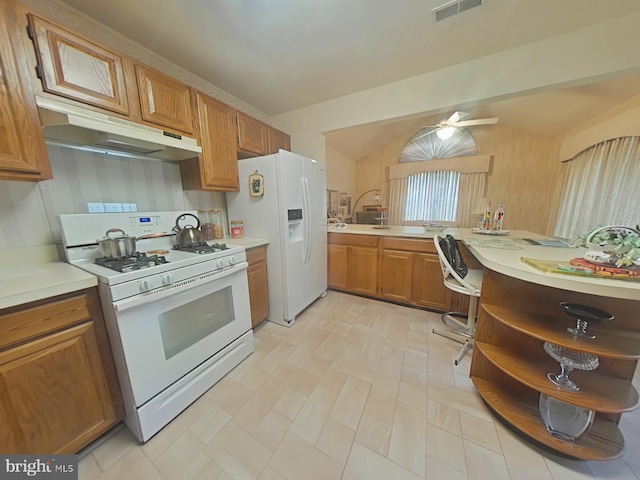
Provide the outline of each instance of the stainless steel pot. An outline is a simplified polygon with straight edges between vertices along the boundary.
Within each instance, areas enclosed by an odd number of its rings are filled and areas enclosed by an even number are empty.
[[[139,237],[128,236],[122,229],[115,228],[107,230],[104,238],[96,240],[103,256],[109,258],[120,258],[133,255],[136,251],[136,240],[159,237],[165,235],[165,232],[149,234]],[[110,237],[114,233],[119,233],[122,235],[115,237]]]
[[[173,229],[176,233],[176,244],[180,246],[185,246],[197,244],[205,242],[204,234],[199,230],[200,224],[199,218],[192,214],[186,213],[177,217],[175,226]],[[193,217],[196,221],[196,227],[190,224],[180,227],[179,222],[188,216]]]
[[[104,238],[97,240],[100,251],[103,256],[109,258],[119,258],[132,255],[135,251],[135,237],[129,236],[121,229],[114,228],[107,231]],[[110,235],[115,233],[120,233],[120,236],[116,237],[110,237]]]

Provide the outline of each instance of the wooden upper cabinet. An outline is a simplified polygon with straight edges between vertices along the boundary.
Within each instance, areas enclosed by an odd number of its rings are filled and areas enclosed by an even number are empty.
[[[125,76],[122,56],[80,36],[32,14],[29,14],[29,24],[38,57],[40,73],[44,91],[66,97],[126,115],[130,113],[129,105],[125,82]]]
[[[180,162],[181,174],[184,189],[193,190],[239,191],[237,156],[235,132],[235,111],[229,106],[211,97],[196,91],[193,97],[193,105],[196,113],[198,134],[203,152],[200,157]]]
[[[273,128],[274,127],[268,127],[268,140],[269,148],[268,146],[269,153],[277,153],[279,149],[291,151],[290,136],[283,132]]]
[[[243,151],[251,154],[260,155],[265,155],[269,153],[268,136],[268,125],[265,124],[239,111],[237,113],[238,143],[238,148]]]
[[[51,178],[51,171],[34,97],[25,47],[21,40],[24,33],[20,31],[15,2],[2,0],[0,4],[0,180],[24,180],[37,181]]]
[[[140,98],[141,114],[143,119],[149,122],[193,135],[193,120],[189,86],[148,67],[136,64],[136,73]]]

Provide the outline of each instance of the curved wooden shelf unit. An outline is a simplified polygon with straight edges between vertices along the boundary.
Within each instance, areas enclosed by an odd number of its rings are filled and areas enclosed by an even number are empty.
[[[522,357],[506,348],[481,342],[475,342],[474,346],[495,366],[515,380],[538,392],[542,392],[550,396],[578,406],[604,413],[621,413],[635,409],[639,403],[639,397],[637,391],[629,381],[609,376],[599,374],[595,371],[572,371],[570,377],[580,388],[578,392],[573,392],[559,389],[546,378],[548,372],[560,373],[560,366],[556,361],[550,358],[541,362],[538,358],[533,359]]]
[[[499,306],[483,304],[481,308],[493,318],[513,329],[542,341],[548,341],[572,349],[592,353],[601,357],[616,359],[640,359],[640,333],[623,330],[612,329],[614,320],[605,324],[606,331],[599,329],[597,324],[590,324],[589,329],[597,338],[589,339],[574,336],[566,331],[567,327],[575,325],[571,318],[561,313],[556,317],[525,312]]]
[[[624,451],[624,439],[616,423],[596,416],[593,424],[587,434],[580,438],[574,443],[562,441],[552,436],[546,429],[539,413],[539,407],[533,399],[509,390],[496,383],[472,376],[472,380],[477,390],[490,407],[505,420],[522,432],[540,443],[571,457],[587,460],[610,460],[620,457]]]

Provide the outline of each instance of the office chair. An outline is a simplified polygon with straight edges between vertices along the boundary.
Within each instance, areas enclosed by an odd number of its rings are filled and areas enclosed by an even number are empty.
[[[467,313],[457,312],[447,312],[442,314],[442,321],[448,330],[442,331],[434,328],[432,332],[463,344],[462,349],[455,360],[457,366],[465,354],[473,345],[478,302],[481,292],[482,277],[483,273],[482,269],[468,269],[462,259],[456,240],[450,235],[443,237],[434,235],[434,241],[443,274],[444,285],[452,291],[464,294],[469,296],[469,308]]]

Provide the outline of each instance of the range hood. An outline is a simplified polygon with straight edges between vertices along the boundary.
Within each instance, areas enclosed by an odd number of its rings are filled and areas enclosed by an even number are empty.
[[[112,155],[168,161],[178,161],[196,157],[203,151],[194,138],[179,135],[107,115],[47,98],[36,96],[36,100],[45,138],[47,144]]]

